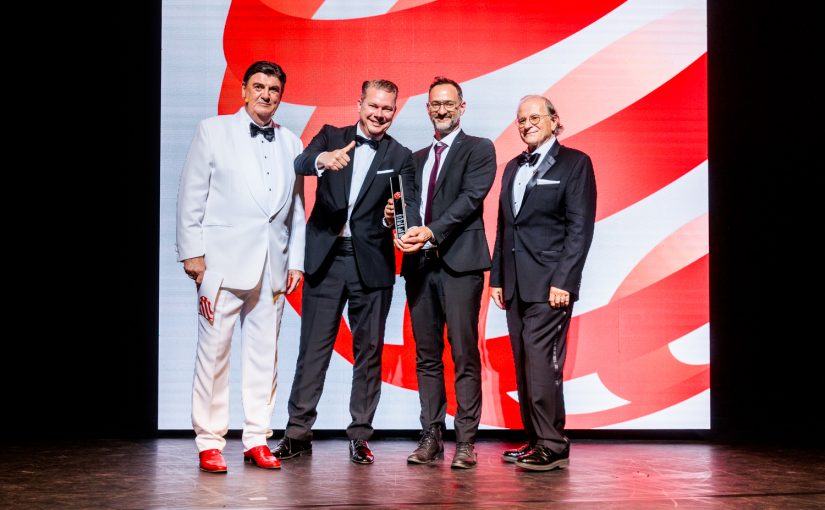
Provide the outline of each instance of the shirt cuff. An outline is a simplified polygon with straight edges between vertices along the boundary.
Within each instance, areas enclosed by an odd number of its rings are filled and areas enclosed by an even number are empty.
[[[320,156],[320,153],[315,159],[314,163],[314,167],[316,171],[317,176],[320,177],[322,176],[325,170],[323,168],[319,168],[318,165],[318,160]]]

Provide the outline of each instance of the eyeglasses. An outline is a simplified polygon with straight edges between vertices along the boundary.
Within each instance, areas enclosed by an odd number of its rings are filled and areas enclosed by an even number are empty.
[[[538,125],[542,117],[552,117],[552,115],[547,114],[541,115],[537,114],[533,114],[526,118],[520,118],[516,120],[516,124],[521,127],[525,125],[528,119],[532,125]]]
[[[453,101],[449,101],[443,102],[434,101],[427,103],[430,110],[435,112],[439,110],[442,106],[448,111],[452,111],[456,110],[459,105],[460,104]]]

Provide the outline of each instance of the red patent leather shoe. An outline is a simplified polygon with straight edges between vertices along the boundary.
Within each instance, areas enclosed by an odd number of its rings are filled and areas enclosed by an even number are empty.
[[[260,446],[254,447],[244,452],[244,461],[249,462],[261,468],[268,469],[281,469],[281,464],[279,459],[273,456],[269,448],[265,444]]]
[[[202,471],[213,473],[227,473],[227,466],[224,458],[220,450],[216,449],[212,449],[203,451],[199,452],[199,460],[200,458],[199,466]]]

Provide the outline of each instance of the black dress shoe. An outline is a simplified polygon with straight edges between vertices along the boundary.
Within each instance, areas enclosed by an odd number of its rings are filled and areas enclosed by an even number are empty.
[[[534,447],[534,445],[527,443],[516,449],[512,449],[506,450],[501,454],[501,459],[506,462],[516,462],[517,458],[526,453]]]
[[[525,469],[539,471],[547,471],[555,469],[562,469],[568,467],[569,463],[569,448],[565,448],[564,452],[558,453],[553,452],[544,445],[536,445],[533,449],[518,458],[515,462],[516,466]]]
[[[477,458],[474,449],[474,444],[467,442],[458,442],[456,448],[456,452],[450,468],[457,469],[470,469],[475,467],[477,463]]]
[[[421,433],[421,437],[417,447],[412,454],[407,457],[407,462],[414,464],[426,464],[438,459],[443,459],[443,444],[441,427],[434,426]]]
[[[292,458],[303,455],[312,455],[312,446],[311,441],[304,441],[290,438],[285,436],[285,437],[281,439],[277,446],[271,450],[274,457],[283,460]]]
[[[374,456],[371,451],[366,440],[356,439],[354,440],[350,440],[349,446],[350,456],[350,460],[355,463],[362,464],[372,464],[374,461]]]

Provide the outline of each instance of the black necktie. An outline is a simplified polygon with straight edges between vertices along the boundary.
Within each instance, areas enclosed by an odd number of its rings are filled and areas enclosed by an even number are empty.
[[[361,146],[359,145],[365,144],[369,145],[373,150],[378,150],[379,142],[378,140],[371,139],[363,137],[357,134],[355,138],[356,146]]]
[[[539,153],[535,153],[531,154],[524,150],[518,157],[517,163],[520,166],[527,164],[530,166],[534,166],[538,161],[539,157]]]
[[[268,127],[262,128],[258,126],[254,123],[250,123],[250,134],[253,138],[260,133],[266,140],[271,142],[274,138],[274,127]]]

